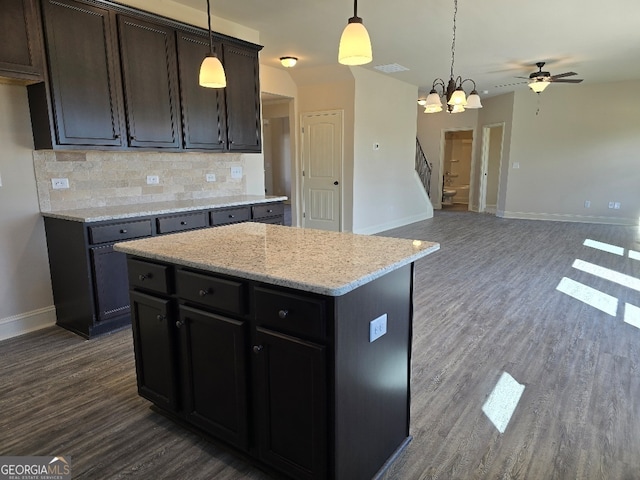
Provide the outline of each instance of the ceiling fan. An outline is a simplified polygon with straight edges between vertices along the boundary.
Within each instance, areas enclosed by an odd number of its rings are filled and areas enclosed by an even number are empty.
[[[568,79],[564,77],[578,75],[574,72],[567,72],[555,75],[552,75],[547,71],[542,70],[546,62],[537,62],[536,65],[539,70],[530,74],[528,77],[515,77],[518,78],[528,79],[529,81],[528,85],[534,92],[539,93],[543,91],[551,82],[558,83],[579,83],[583,81],[583,79]]]

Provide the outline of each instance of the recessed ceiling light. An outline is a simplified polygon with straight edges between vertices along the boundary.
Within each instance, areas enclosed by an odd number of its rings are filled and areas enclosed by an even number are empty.
[[[404,71],[408,71],[409,69],[403,66],[396,63],[392,63],[394,64],[378,65],[374,67],[374,68],[385,73],[394,73]]]

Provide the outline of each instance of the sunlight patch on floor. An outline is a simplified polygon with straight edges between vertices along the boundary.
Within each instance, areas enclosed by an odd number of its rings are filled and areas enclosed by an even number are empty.
[[[574,262],[572,266],[577,269],[629,288],[640,291],[640,279],[597,265],[577,259]]]
[[[610,315],[615,317],[617,315],[618,299],[612,296],[598,290],[566,277],[563,277],[556,288],[559,291]]]
[[[630,259],[639,260],[640,260],[640,252],[633,250],[629,250],[628,255]]]
[[[589,239],[585,239],[583,245],[603,251],[621,256],[624,256],[624,248],[606,243],[601,242],[594,240]]]
[[[506,372],[503,372],[499,380],[481,409],[498,430],[501,434],[504,432],[515,410],[525,388],[525,386],[519,383],[510,375]]]
[[[626,303],[625,304],[624,321],[629,324],[639,329],[640,329],[640,308],[632,304]]]

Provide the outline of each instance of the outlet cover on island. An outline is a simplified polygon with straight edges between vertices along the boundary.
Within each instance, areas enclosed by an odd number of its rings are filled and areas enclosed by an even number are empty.
[[[216,180],[216,175],[212,173],[205,174],[206,182],[215,182]]]
[[[242,167],[240,166],[234,166],[236,167],[231,167],[231,178],[238,179],[242,178]]]
[[[370,322],[370,337],[369,339],[370,343],[376,340],[387,333],[387,315],[386,313],[375,319]]]
[[[155,175],[148,175],[146,180],[148,185],[155,185],[159,184],[159,176]]]
[[[52,178],[51,180],[53,189],[66,189],[70,188],[69,186],[69,182],[68,178]]]

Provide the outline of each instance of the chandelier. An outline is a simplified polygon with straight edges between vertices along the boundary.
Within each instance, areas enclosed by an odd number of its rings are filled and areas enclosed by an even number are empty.
[[[456,34],[457,0],[454,0],[453,31],[453,37],[451,51],[451,61],[450,80],[446,83],[441,78],[436,78],[433,83],[431,91],[425,100],[419,100],[418,103],[425,106],[424,113],[434,113],[442,111],[443,107],[441,97],[445,97],[447,104],[447,111],[450,113],[459,113],[465,111],[465,109],[473,109],[482,108],[480,98],[476,90],[476,85],[474,80],[470,79],[464,79],[460,76],[454,77],[455,48]],[[468,98],[462,86],[465,82],[470,82],[474,85]]]

